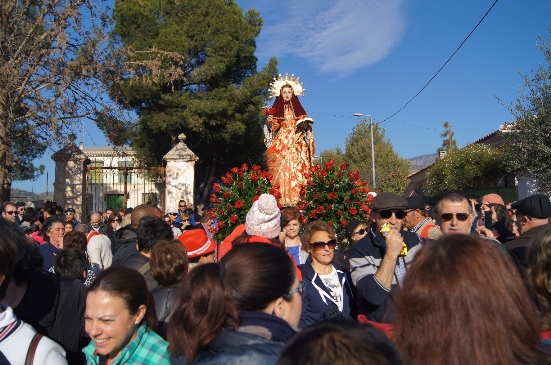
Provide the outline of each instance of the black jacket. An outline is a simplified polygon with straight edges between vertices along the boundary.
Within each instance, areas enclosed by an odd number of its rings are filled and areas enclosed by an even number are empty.
[[[179,291],[179,287],[176,285],[166,287],[164,286],[158,286],[154,288],[151,292],[155,302],[155,309],[159,324],[157,333],[166,339],[166,332],[169,318],[173,310],[175,304],[178,298]]]
[[[112,240],[112,248],[113,258],[112,265],[115,266],[121,265],[121,263],[127,259],[132,255],[138,252],[136,245],[137,243],[137,233],[135,229],[130,226],[126,226],[116,231],[114,236],[114,240]]]
[[[145,256],[138,252],[133,254],[120,264],[120,266],[130,268],[139,271],[143,266],[149,262],[149,258]],[[146,281],[148,288],[150,291],[158,285],[157,281],[153,278],[152,273],[149,267],[146,272],[142,275]]]

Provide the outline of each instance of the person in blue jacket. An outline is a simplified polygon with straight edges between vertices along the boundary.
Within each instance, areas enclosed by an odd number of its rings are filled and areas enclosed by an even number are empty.
[[[298,267],[302,274],[303,281],[307,282],[306,294],[303,298],[302,310],[299,327],[305,327],[330,318],[343,318],[356,317],[356,309],[351,282],[348,270],[334,262],[334,253],[337,242],[335,238],[335,232],[328,223],[319,220],[309,223],[306,227],[302,239],[303,249],[310,253],[311,259]]]

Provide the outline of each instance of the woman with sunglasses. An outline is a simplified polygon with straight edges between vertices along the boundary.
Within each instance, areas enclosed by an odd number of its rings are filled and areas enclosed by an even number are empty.
[[[251,243],[236,246],[227,253],[220,262],[201,265],[193,269],[185,276],[181,286],[180,295],[169,322],[168,329],[169,350],[171,354],[171,364],[276,364],[286,342],[295,334],[301,312],[301,297],[306,285],[299,281],[296,276],[293,262],[286,252],[277,247],[263,243]]]
[[[320,220],[307,224],[302,239],[304,249],[310,253],[311,260],[298,267],[302,274],[303,280],[308,283],[302,306],[302,312],[299,326],[303,328],[326,319],[356,317],[356,311],[351,282],[348,271],[334,261],[334,254],[336,245],[335,232],[329,224]]]

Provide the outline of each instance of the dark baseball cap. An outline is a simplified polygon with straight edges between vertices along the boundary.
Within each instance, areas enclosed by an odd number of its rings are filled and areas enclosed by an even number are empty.
[[[536,194],[523,199],[511,204],[511,207],[519,212],[523,215],[539,219],[543,219],[551,217],[551,202],[548,196],[541,194]]]

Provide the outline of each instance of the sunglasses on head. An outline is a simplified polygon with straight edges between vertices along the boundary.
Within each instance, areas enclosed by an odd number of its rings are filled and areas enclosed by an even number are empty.
[[[469,214],[467,213],[443,213],[439,215],[442,220],[443,221],[447,222],[452,220],[454,215],[459,221],[461,221],[462,222],[467,220],[469,218]]]
[[[312,246],[315,251],[318,251],[324,249],[325,246],[327,245],[329,249],[335,249],[337,242],[335,239],[325,242],[322,242],[324,241],[310,243],[309,245]]]
[[[396,219],[402,219],[404,218],[406,214],[404,210],[395,210],[397,211],[391,210],[381,210],[376,212],[384,219],[388,219],[391,218],[391,217],[394,212]]]

